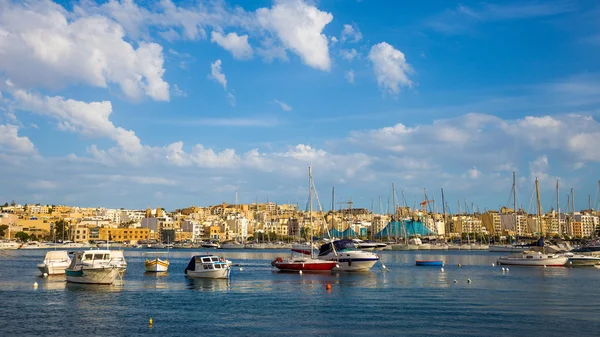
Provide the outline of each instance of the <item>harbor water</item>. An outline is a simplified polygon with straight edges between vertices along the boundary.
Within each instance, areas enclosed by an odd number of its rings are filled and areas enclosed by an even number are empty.
[[[212,250],[234,262],[230,280],[186,279],[184,269],[191,256],[207,250],[171,250],[169,259],[171,263],[168,274],[160,275],[144,273],[142,253],[152,250],[133,249],[124,251],[129,266],[121,284],[107,286],[66,284],[64,276],[41,277],[35,265],[43,260],[46,250],[0,251],[0,298],[2,305],[0,320],[0,336],[36,335],[51,336],[136,336],[140,335],[189,336],[207,335],[228,336],[274,335],[287,336],[345,335],[382,336],[414,335],[431,336],[516,336],[535,335],[556,336],[597,335],[600,330],[600,268],[557,268],[513,267],[507,272],[492,266],[500,254],[481,251],[377,252],[390,272],[384,272],[377,265],[368,273],[299,274],[275,272],[269,263],[276,257],[287,255],[286,251]],[[417,267],[414,262],[419,259],[440,259],[445,262],[444,271],[437,267]]]

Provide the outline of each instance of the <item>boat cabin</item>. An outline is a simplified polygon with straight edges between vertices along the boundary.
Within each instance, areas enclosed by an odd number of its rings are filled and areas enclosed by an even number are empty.
[[[92,268],[102,267],[106,266],[110,264],[112,260],[111,251],[109,250],[91,250],[89,251],[82,251],[74,252],[72,262],[70,268],[71,269],[77,265],[84,265],[87,267],[94,267]]]
[[[337,240],[332,243],[332,242],[327,243],[322,245],[320,248],[318,256],[323,256],[328,254],[333,251],[334,248],[336,252],[353,251],[358,250],[354,241],[349,239],[343,239],[341,240]]]
[[[213,255],[199,255],[191,258],[191,259],[185,271],[187,275],[187,270],[194,271],[198,271],[207,270],[205,271],[214,270],[225,269],[229,268],[224,258]]]

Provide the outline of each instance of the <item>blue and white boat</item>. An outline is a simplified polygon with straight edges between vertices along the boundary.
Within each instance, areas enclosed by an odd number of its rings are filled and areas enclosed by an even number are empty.
[[[113,256],[114,251],[106,250],[88,250],[84,251],[74,252],[71,264],[65,271],[66,278],[67,282],[73,283],[90,284],[113,284],[124,272],[123,262],[124,258],[121,252]]]
[[[193,256],[185,269],[185,273],[188,277],[195,278],[225,279],[230,278],[231,265],[230,261],[211,254],[201,255]]]
[[[344,271],[368,271],[376,264],[379,259],[379,256],[371,252],[359,250],[353,240],[343,239],[323,244],[321,247],[317,258],[326,261],[335,261],[339,265],[333,270]]]

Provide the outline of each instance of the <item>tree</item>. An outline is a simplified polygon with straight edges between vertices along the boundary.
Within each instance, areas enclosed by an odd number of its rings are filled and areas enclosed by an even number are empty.
[[[6,203],[2,206],[4,207],[8,207],[9,206],[8,202],[4,202]]]
[[[55,237],[63,239],[67,237],[69,224],[65,220],[61,219],[54,224],[54,229]]]
[[[28,234],[22,231],[18,232],[14,235],[15,238],[20,240],[20,241],[24,242],[28,240],[29,236]]]
[[[10,206],[13,206],[13,208],[16,204],[14,200],[12,200]]]
[[[8,228],[8,226],[6,225],[1,225],[0,228],[0,237],[4,237],[6,233],[6,231]]]

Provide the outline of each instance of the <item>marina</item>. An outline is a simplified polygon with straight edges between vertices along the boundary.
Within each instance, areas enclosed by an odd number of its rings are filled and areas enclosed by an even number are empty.
[[[383,251],[378,254],[389,270],[385,272],[377,268],[361,273],[300,274],[274,272],[269,263],[280,253],[274,250],[234,251],[218,255],[234,262],[230,279],[187,279],[183,272],[191,257],[204,251],[171,251],[170,256],[171,265],[168,273],[144,274],[145,250],[127,249],[124,254],[128,264],[128,271],[122,282],[112,285],[86,285],[67,283],[64,276],[40,277],[36,265],[44,256],[44,250],[6,251],[7,256],[0,260],[0,284],[4,310],[3,319],[12,321],[10,328],[0,325],[0,335],[39,334],[55,336],[71,333],[82,335],[121,335],[136,336],[151,333],[163,335],[195,335],[199,329],[210,329],[213,335],[255,335],[259,330],[262,335],[281,334],[285,325],[285,335],[301,336],[323,333],[335,334],[349,326],[355,326],[347,335],[396,335],[400,332],[432,336],[446,336],[450,328],[454,335],[469,336],[498,336],[595,334],[600,325],[596,317],[600,311],[600,295],[590,290],[600,286],[600,268],[544,268],[512,267],[509,272],[492,266],[499,254],[482,251],[408,252]],[[446,261],[444,269],[415,267],[415,260],[442,260]],[[24,312],[35,312],[37,324],[29,324]],[[189,320],[189,313],[202,315],[203,321]],[[68,324],[74,315],[79,319],[76,327]],[[332,307],[343,307],[346,313],[342,315]],[[32,286],[34,281],[40,284],[36,290]],[[150,328],[148,322],[152,317],[154,323]],[[584,292],[586,301],[579,301]],[[368,312],[368,321],[362,318]]]

